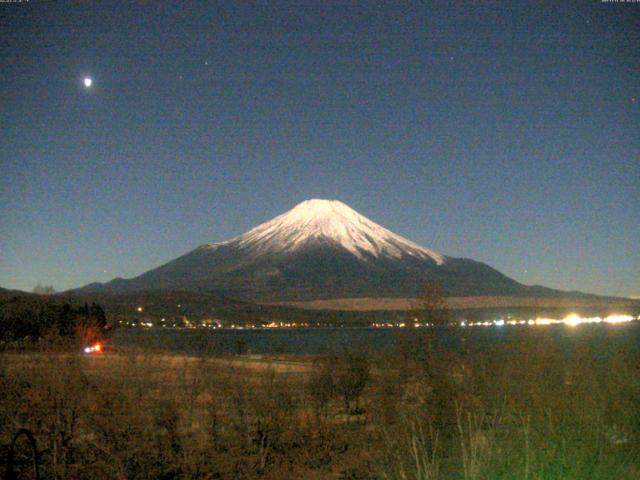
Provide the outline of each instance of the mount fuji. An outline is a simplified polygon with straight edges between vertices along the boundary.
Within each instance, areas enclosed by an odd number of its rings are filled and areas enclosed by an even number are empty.
[[[121,293],[156,290],[215,292],[234,298],[256,302],[299,301],[338,298],[377,297],[415,297],[427,282],[438,282],[449,296],[518,295],[551,295],[564,293],[540,287],[530,287],[519,283],[485,264],[469,259],[449,257],[421,246],[380,226],[339,201],[313,199],[302,202],[290,210],[228,241],[203,245],[176,259],[132,279],[116,279],[104,284],[94,283],[82,288],[80,292]]]

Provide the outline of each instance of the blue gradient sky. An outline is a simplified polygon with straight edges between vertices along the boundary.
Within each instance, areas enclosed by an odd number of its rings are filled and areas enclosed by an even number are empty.
[[[251,5],[247,2],[154,2],[46,3],[35,0],[24,4],[0,3],[0,122],[0,287],[30,290],[39,282],[66,289],[119,276],[132,277],[203,244],[229,239],[309,198],[337,198],[380,224],[423,245],[450,255],[479,259],[524,283],[613,295],[640,295],[640,4],[614,4],[598,2],[439,2],[432,5],[394,2],[304,2]],[[85,74],[95,81],[90,91],[81,86]]]

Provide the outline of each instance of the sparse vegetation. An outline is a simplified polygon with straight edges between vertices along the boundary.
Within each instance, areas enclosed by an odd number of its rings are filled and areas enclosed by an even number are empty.
[[[21,426],[33,431],[39,445],[43,478],[243,478],[498,479],[635,479],[640,473],[640,356],[637,344],[610,351],[583,333],[573,351],[560,351],[550,328],[516,332],[509,342],[493,349],[445,352],[436,335],[414,330],[418,338],[406,352],[401,341],[394,351],[333,353],[305,363],[241,357],[185,357],[131,350],[98,358],[82,357],[70,352],[4,353],[0,356],[0,455],[6,456],[10,438]]]

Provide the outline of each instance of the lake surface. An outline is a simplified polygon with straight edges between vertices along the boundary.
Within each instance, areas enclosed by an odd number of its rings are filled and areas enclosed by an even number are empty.
[[[273,329],[245,330],[181,330],[152,328],[148,329],[120,329],[113,333],[109,341],[113,347],[139,347],[191,354],[247,353],[256,354],[277,354],[282,353],[310,355],[331,351],[338,352],[362,348],[380,350],[393,348],[402,336],[408,334],[405,329],[345,328]],[[563,325],[545,326],[529,326],[475,327],[452,329],[427,329],[448,347],[455,350],[464,347],[471,350],[487,348],[494,345],[509,343],[513,338],[531,335],[532,340],[536,339],[536,334],[546,330],[563,351],[570,351],[575,347],[586,342],[602,347],[602,354],[613,352],[621,345],[631,343],[640,347],[640,321],[617,325],[596,324],[573,327]]]

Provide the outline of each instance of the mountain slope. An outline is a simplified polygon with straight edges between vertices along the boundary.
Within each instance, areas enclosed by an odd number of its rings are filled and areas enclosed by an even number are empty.
[[[129,280],[116,279],[106,284],[91,284],[82,290],[89,291],[122,292],[148,290],[174,290],[215,291],[230,297],[254,301],[305,300],[345,297],[407,297],[417,295],[426,281],[437,281],[451,296],[484,295],[523,295],[560,293],[552,290],[525,286],[482,263],[467,259],[449,257],[425,248],[378,225],[339,201],[321,200],[307,200],[291,210],[228,241],[202,246],[168,263]]]

